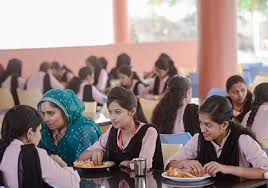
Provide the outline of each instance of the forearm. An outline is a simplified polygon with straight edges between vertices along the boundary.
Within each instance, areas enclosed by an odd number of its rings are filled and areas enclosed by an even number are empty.
[[[266,171],[266,170],[259,168],[250,168],[235,166],[228,166],[227,174],[231,174],[236,176],[241,177],[248,179],[264,179],[264,174]]]

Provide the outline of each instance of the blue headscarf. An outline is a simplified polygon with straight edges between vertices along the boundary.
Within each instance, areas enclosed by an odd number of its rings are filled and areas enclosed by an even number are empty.
[[[64,113],[66,117],[68,122],[67,129],[63,138],[59,141],[57,145],[54,145],[52,141],[52,133],[49,129],[45,122],[42,124],[41,135],[41,142],[40,146],[47,150],[48,154],[59,155],[68,165],[72,165],[74,161],[78,159],[81,152],[85,150],[90,146],[96,142],[102,133],[99,126],[93,121],[82,114],[85,108],[83,102],[77,98],[75,94],[72,90],[68,90],[52,89],[45,93],[42,98],[38,105],[39,110],[41,103],[47,101],[52,103],[58,106]]]

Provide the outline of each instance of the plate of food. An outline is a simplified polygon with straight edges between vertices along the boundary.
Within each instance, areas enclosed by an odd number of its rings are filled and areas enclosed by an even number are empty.
[[[101,165],[96,165],[92,162],[94,161],[88,160],[84,161],[78,160],[74,162],[73,165],[75,168],[84,169],[104,169],[109,168],[115,165],[116,164],[112,161],[105,161],[100,164]]]
[[[183,170],[176,168],[169,168],[169,170],[165,172],[162,173],[162,177],[169,179],[173,181],[184,182],[195,182],[204,180],[210,177],[210,175],[206,174],[200,177],[192,175],[192,174]]]

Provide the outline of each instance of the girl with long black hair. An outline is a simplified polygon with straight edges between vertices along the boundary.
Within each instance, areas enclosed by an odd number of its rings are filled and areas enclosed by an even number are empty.
[[[80,160],[85,160],[90,159],[96,164],[100,164],[104,160],[114,161],[117,165],[126,167],[131,169],[132,159],[134,158],[141,157],[147,159],[147,168],[159,169],[163,169],[163,161],[160,141],[159,136],[156,129],[151,125],[138,121],[141,117],[136,117],[137,107],[137,101],[135,96],[132,92],[125,89],[121,87],[115,87],[108,93],[108,100],[107,104],[109,111],[112,125],[99,139],[94,145],[90,147],[84,152],[80,156]]]
[[[183,132],[189,132],[192,136],[199,131],[198,106],[194,104],[190,104],[191,98],[191,90],[189,81],[186,78],[178,76],[173,76],[168,82],[166,91],[164,95],[159,102],[153,111],[152,122],[157,128],[159,133],[164,134],[169,134]]]
[[[71,187],[69,188],[79,187],[80,179],[78,173],[71,168],[67,166],[65,162],[59,157],[55,155],[50,157],[45,150],[36,147],[40,140],[41,136],[40,132],[42,119],[38,112],[32,107],[24,105],[18,105],[9,110],[6,114],[4,118],[1,132],[0,149],[0,178],[1,186],[4,186],[12,188],[31,188],[60,187]]]
[[[235,180],[233,181],[239,180],[240,177],[250,179],[268,179],[268,158],[265,152],[260,145],[252,132],[236,123],[232,120],[233,115],[231,103],[224,97],[215,95],[206,99],[200,107],[199,113],[199,117],[201,133],[195,134],[190,141],[167,161],[168,167],[186,168],[195,175],[201,176],[205,173],[209,173],[210,175],[220,179]]]
[[[258,85],[257,85],[255,89],[254,90],[254,99],[251,111],[246,114],[242,122],[242,125],[246,126],[248,128],[252,129],[252,130],[256,135],[256,136],[259,140],[268,138],[268,126],[267,122],[268,106],[268,83],[262,83]]]

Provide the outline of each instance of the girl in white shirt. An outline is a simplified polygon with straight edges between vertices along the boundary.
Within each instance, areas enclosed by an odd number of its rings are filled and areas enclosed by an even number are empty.
[[[167,87],[165,94],[161,99],[153,111],[152,122],[156,127],[160,134],[168,134],[184,132],[188,132],[192,135],[200,131],[199,125],[198,112],[198,105],[193,104],[189,104],[191,100],[191,90],[189,81],[185,78],[177,75],[171,78],[168,82]]]
[[[139,78],[135,73],[135,72],[132,71],[130,66],[124,66],[126,65],[119,67],[117,74],[120,81],[120,85],[128,90],[132,91],[136,96],[139,95],[143,95],[143,94],[145,90],[145,85]]]
[[[0,143],[0,180],[1,186],[5,186],[11,188],[20,188],[25,187],[29,188],[44,187],[66,187],[74,188],[79,187],[80,178],[77,172],[75,172],[72,168],[68,167],[64,161],[59,157],[55,155],[50,157],[45,150],[36,147],[40,140],[41,136],[40,132],[42,119],[38,112],[32,107],[24,105],[18,105],[9,110],[4,117]]]
[[[257,139],[259,139],[259,140],[268,138],[268,116],[267,118],[268,110],[268,83],[262,83],[258,85],[257,85],[254,91],[254,99],[251,111],[246,114],[241,124],[251,129],[256,135]]]
[[[99,104],[103,105],[107,100],[107,97],[103,94],[93,85],[94,81],[94,73],[91,68],[86,66],[86,67],[81,68],[79,71],[79,77],[74,77],[69,83],[66,88],[67,89],[72,89],[78,97],[79,98],[83,101],[87,102],[91,102],[95,101]]]
[[[195,134],[189,142],[166,162],[167,166],[188,169],[193,174],[200,176],[204,175],[204,172],[216,177],[218,179],[224,179],[237,181],[240,177],[248,179],[268,179],[267,169],[268,171],[268,157],[257,141],[254,135],[249,130],[244,128],[232,121],[233,113],[231,104],[225,97],[214,95],[205,100],[199,109],[200,133]]]

